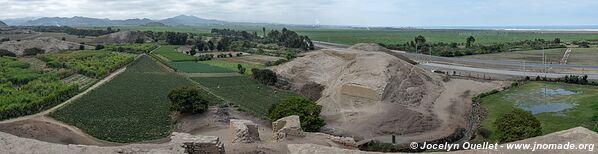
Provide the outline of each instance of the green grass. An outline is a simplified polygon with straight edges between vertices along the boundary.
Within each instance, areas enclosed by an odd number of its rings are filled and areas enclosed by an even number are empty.
[[[168,62],[167,64],[174,68],[178,71],[180,71],[188,73],[231,73],[236,72],[229,69],[224,68],[216,66],[214,66],[206,64],[193,61],[187,61],[185,62]]]
[[[537,63],[542,63],[542,52],[544,51],[547,59],[547,63],[559,64],[566,50],[566,48],[561,48],[559,49],[533,50],[527,51],[522,51],[506,52],[491,54],[485,54],[468,56],[462,57],[465,58],[479,59],[498,60],[504,60],[523,61]],[[573,48],[567,64],[580,65],[598,65],[598,48]]]
[[[191,78],[195,81],[208,88],[217,95],[223,97],[228,101],[240,106],[242,109],[259,117],[265,118],[269,109],[274,105],[291,96],[298,96],[295,94],[288,91],[274,89],[270,87],[262,85],[244,76],[238,76],[234,77],[209,77]]]
[[[173,45],[164,45],[166,46],[162,46],[155,51],[154,54],[157,54],[162,56],[168,59],[168,60],[177,62],[180,61],[196,61],[197,59],[197,57],[192,56],[182,53],[176,51],[176,48],[179,46]]]
[[[289,29],[297,32],[301,35],[307,35],[313,40],[324,41],[345,44],[349,45],[359,43],[381,43],[390,44],[405,43],[412,40],[419,35],[425,36],[428,42],[464,43],[467,37],[472,36],[476,37],[476,43],[486,44],[539,39],[552,40],[557,37],[566,42],[585,40],[594,40],[598,39],[598,35],[590,33],[570,33],[548,32],[531,32],[509,31],[479,30],[437,30],[415,29],[405,30],[407,29],[395,29],[373,28],[369,30],[357,28],[313,28],[286,26]],[[243,26],[227,25],[221,26],[179,27],[155,27],[129,26],[117,27],[124,30],[140,30],[165,31],[197,33],[209,33],[212,28],[225,28],[238,30],[242,30],[250,32],[256,32],[262,36],[262,26]],[[266,26],[266,32],[275,29],[281,29],[285,26]],[[100,28],[105,29],[105,27]]]
[[[238,72],[238,64],[240,64],[246,69],[245,74],[245,75],[249,76],[253,74],[251,71],[251,69],[256,68],[261,68],[265,67],[263,65],[244,63],[240,63],[230,62],[222,60],[212,60],[208,61],[201,61],[200,63],[227,69],[228,70],[234,72]]]
[[[115,142],[120,142],[125,143],[152,140],[164,138],[170,135],[173,127],[173,121],[169,109],[170,103],[167,97],[168,93],[173,89],[180,86],[189,85],[193,85],[192,81],[168,71],[153,60],[147,56],[143,56],[128,67],[126,71],[81,98],[50,114],[51,117],[74,126],[99,139]],[[213,105],[222,101],[204,92],[204,98],[207,98]]]
[[[545,86],[552,89],[559,88],[576,92],[576,94],[563,96],[547,97],[547,102],[559,102],[576,104],[575,108],[563,110],[558,113],[552,112],[545,112],[534,115],[542,124],[542,133],[547,134],[558,131],[569,129],[575,127],[581,126],[592,130],[598,132],[598,87],[594,86],[586,86],[544,82],[529,82],[529,83],[492,95],[482,98],[481,105],[488,112],[488,116],[482,123],[482,127],[494,132],[496,129],[493,123],[500,116],[505,113],[512,111],[516,107],[516,101],[544,101],[544,96],[540,93],[537,92]],[[496,140],[497,136],[493,132],[489,138],[492,140]]]
[[[539,39],[552,40],[555,38],[561,38],[562,41],[568,42],[578,40],[598,39],[598,35],[587,33],[546,33],[526,32],[478,30],[409,30],[387,29],[374,29],[370,30],[360,29],[298,29],[297,32],[302,35],[307,35],[313,40],[325,41],[344,44],[367,43],[379,43],[392,44],[405,43],[412,40],[419,35],[424,36],[428,42],[464,43],[467,37],[472,36],[476,37],[476,43],[486,44]]]

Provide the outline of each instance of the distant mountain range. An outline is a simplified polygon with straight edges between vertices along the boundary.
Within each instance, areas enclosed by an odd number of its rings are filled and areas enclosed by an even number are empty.
[[[184,15],[175,16],[175,17],[159,20],[154,20],[145,18],[141,19],[134,19],[118,20],[104,19],[84,17],[77,16],[73,17],[45,17],[34,19],[23,18],[19,19],[10,19],[4,20],[8,25],[15,26],[117,26],[156,25],[179,26],[195,26],[216,25],[231,24],[232,22],[208,19],[205,19],[193,16]]]

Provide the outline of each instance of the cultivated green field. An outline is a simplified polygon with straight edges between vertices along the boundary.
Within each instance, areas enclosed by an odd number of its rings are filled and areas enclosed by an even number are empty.
[[[170,103],[167,97],[168,93],[173,89],[180,86],[189,85],[193,85],[192,81],[168,71],[153,60],[147,56],[143,56],[130,65],[127,70],[110,81],[81,98],[50,114],[51,117],[77,127],[96,138],[109,141],[126,143],[159,139],[166,137],[171,133],[173,121],[169,109]],[[204,98],[208,99],[211,104],[215,104],[220,102],[220,100],[204,92]]]
[[[505,52],[490,54],[481,54],[477,55],[465,56],[463,58],[479,59],[494,60],[503,60],[520,61],[524,61],[530,63],[542,63],[543,59],[543,51],[546,56],[546,63],[558,64],[562,58],[566,50],[564,47],[560,49],[553,49],[539,50],[519,51],[509,52]]]
[[[532,111],[534,115],[542,123],[542,133],[546,134],[575,127],[581,126],[592,130],[598,132],[598,87],[545,82],[530,82],[493,95],[482,98],[481,105],[488,113],[488,117],[482,122],[482,126],[494,133],[496,129],[493,123],[499,116],[516,108],[521,108],[528,111]],[[496,141],[496,134],[492,133],[489,138]],[[543,87],[547,87],[545,92]]]
[[[265,117],[270,107],[284,99],[288,98],[290,96],[298,96],[291,92],[283,90],[277,90],[267,86],[262,85],[244,76],[237,76],[235,77],[207,77],[191,78],[195,81],[208,88],[217,95],[223,97],[228,101],[240,106],[240,108],[259,117]]]
[[[177,62],[182,61],[196,61],[197,59],[197,57],[192,56],[181,53],[176,51],[176,48],[179,46],[173,45],[164,45],[157,49],[153,54],[156,54],[166,58],[171,61]]]
[[[361,28],[318,28],[296,27],[286,27],[291,30],[295,31],[301,35],[307,35],[313,40],[331,42],[350,45],[357,43],[381,43],[390,44],[405,43],[412,40],[419,35],[425,36],[427,42],[464,43],[467,37],[472,36],[476,37],[476,43],[488,44],[495,43],[540,39],[551,40],[558,38],[565,42],[585,40],[598,40],[598,35],[595,33],[570,33],[548,32],[529,32],[507,31],[481,30],[437,30],[415,29],[393,29],[373,28],[369,30]],[[153,27],[129,26],[118,28],[129,30],[175,31],[178,32],[201,33],[209,33],[212,28],[225,28],[255,32],[261,35],[262,30],[262,26],[225,26],[217,27],[213,26],[195,27]],[[267,26],[265,31],[284,28],[280,26]]]
[[[251,71],[251,69],[256,68],[261,68],[265,67],[263,65],[244,63],[238,63],[221,60],[212,60],[208,61],[200,61],[200,63],[227,69],[228,70],[234,72],[238,72],[238,64],[240,64],[246,69],[245,74],[249,76],[253,74]]]
[[[192,61],[187,61],[183,62],[168,62],[167,64],[174,68],[178,71],[180,71],[188,73],[231,73],[236,72],[225,68],[210,65],[198,62]]]
[[[564,47],[560,49],[532,50],[528,51],[522,51],[506,52],[490,54],[482,54],[478,55],[464,56],[463,58],[479,59],[496,60],[502,60],[523,61],[537,63],[542,63],[542,52],[545,52],[546,56],[546,62],[550,64],[558,64],[562,58],[566,50]],[[598,65],[598,48],[573,48],[567,64],[580,65]]]

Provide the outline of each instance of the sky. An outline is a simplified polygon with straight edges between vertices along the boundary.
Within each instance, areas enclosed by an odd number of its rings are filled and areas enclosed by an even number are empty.
[[[162,19],[183,14],[192,15],[203,18],[242,22],[277,23],[291,24],[322,25],[375,26],[404,27],[411,26],[415,27],[436,26],[551,26],[574,25],[598,25],[598,0],[375,0],[233,0],[0,0],[0,19],[28,17],[66,17],[79,16],[99,18],[122,19],[139,18]]]

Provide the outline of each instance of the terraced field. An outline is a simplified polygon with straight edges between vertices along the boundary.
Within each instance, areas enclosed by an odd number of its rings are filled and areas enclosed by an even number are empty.
[[[184,77],[168,71],[153,60],[148,56],[142,56],[132,64],[122,73],[109,82],[79,99],[50,114],[51,117],[74,126],[95,137],[103,140],[126,143],[160,139],[166,137],[171,134],[173,122],[169,108],[170,104],[167,96],[171,89],[181,86],[195,84]],[[222,102],[217,98],[204,92],[204,97],[213,104]]]
[[[208,88],[217,95],[223,97],[228,101],[240,106],[240,108],[259,117],[265,117],[271,106],[291,96],[297,96],[297,95],[289,91],[274,89],[270,87],[262,85],[244,76],[235,76],[233,77],[203,77],[191,78],[195,81]]]

